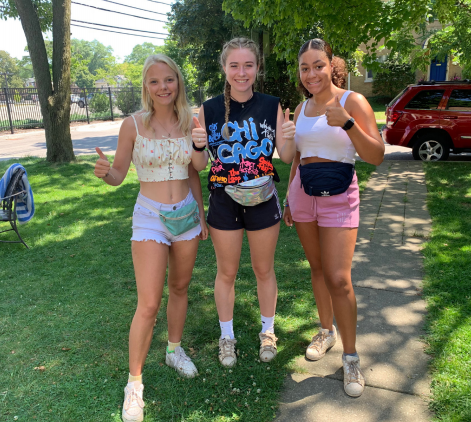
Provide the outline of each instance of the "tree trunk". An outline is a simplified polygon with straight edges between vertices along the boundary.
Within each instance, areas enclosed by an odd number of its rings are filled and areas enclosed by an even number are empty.
[[[39,100],[45,128],[47,153],[47,161],[54,162],[67,162],[75,159],[70,131],[70,22],[71,0],[52,0],[53,14],[53,83],[50,74],[47,55],[38,17],[31,0],[15,0],[16,5],[27,41],[37,85]]]

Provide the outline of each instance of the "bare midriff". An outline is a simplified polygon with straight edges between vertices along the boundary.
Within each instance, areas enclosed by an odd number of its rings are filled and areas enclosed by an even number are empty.
[[[317,157],[306,157],[301,159],[301,165],[304,165],[312,163],[329,162],[335,162],[337,161],[322,158],[315,156]]]
[[[182,180],[173,180],[157,182],[140,182],[140,193],[146,197],[154,201],[165,204],[175,204],[185,199],[189,192],[189,188],[188,179],[184,179]]]

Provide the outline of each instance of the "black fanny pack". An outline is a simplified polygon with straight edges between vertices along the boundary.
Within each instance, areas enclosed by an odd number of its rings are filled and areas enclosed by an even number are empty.
[[[353,178],[355,169],[353,164],[334,162],[324,162],[320,163],[312,163],[299,166],[301,182],[301,185],[304,189],[305,193],[311,196],[329,196],[341,194],[347,190],[351,183]]]

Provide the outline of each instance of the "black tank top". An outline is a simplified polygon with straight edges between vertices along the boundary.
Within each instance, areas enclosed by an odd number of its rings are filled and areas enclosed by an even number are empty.
[[[278,175],[272,163],[272,158],[275,146],[276,128],[279,98],[255,92],[253,96],[249,101],[242,103],[230,100],[229,131],[230,139],[224,139],[222,134],[225,126],[225,119],[224,94],[204,102],[204,114],[211,161],[211,167],[208,177],[208,190],[223,187],[228,184],[236,184],[267,175],[273,175],[275,181],[279,181]]]

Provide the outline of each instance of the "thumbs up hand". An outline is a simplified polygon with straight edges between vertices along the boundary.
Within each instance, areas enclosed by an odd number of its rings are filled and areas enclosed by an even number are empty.
[[[330,126],[336,126],[343,127],[346,122],[351,116],[347,113],[345,109],[340,103],[339,97],[340,96],[336,95],[334,100],[334,104],[330,106],[326,107],[326,111],[325,113],[327,120],[327,124]]]
[[[192,140],[195,146],[199,148],[202,148],[206,146],[207,140],[207,134],[204,128],[202,128],[200,123],[198,119],[195,117],[193,117],[193,121],[194,127],[192,131]]]
[[[107,158],[103,153],[99,147],[95,147],[96,151],[99,156],[99,158],[96,163],[95,166],[94,173],[96,177],[101,178],[105,177],[109,172],[110,170],[110,164]]]
[[[289,116],[289,108],[287,108],[285,112],[284,118],[284,122],[282,126],[282,130],[283,138],[286,140],[293,140],[295,135],[295,125],[293,121],[290,121]]]

